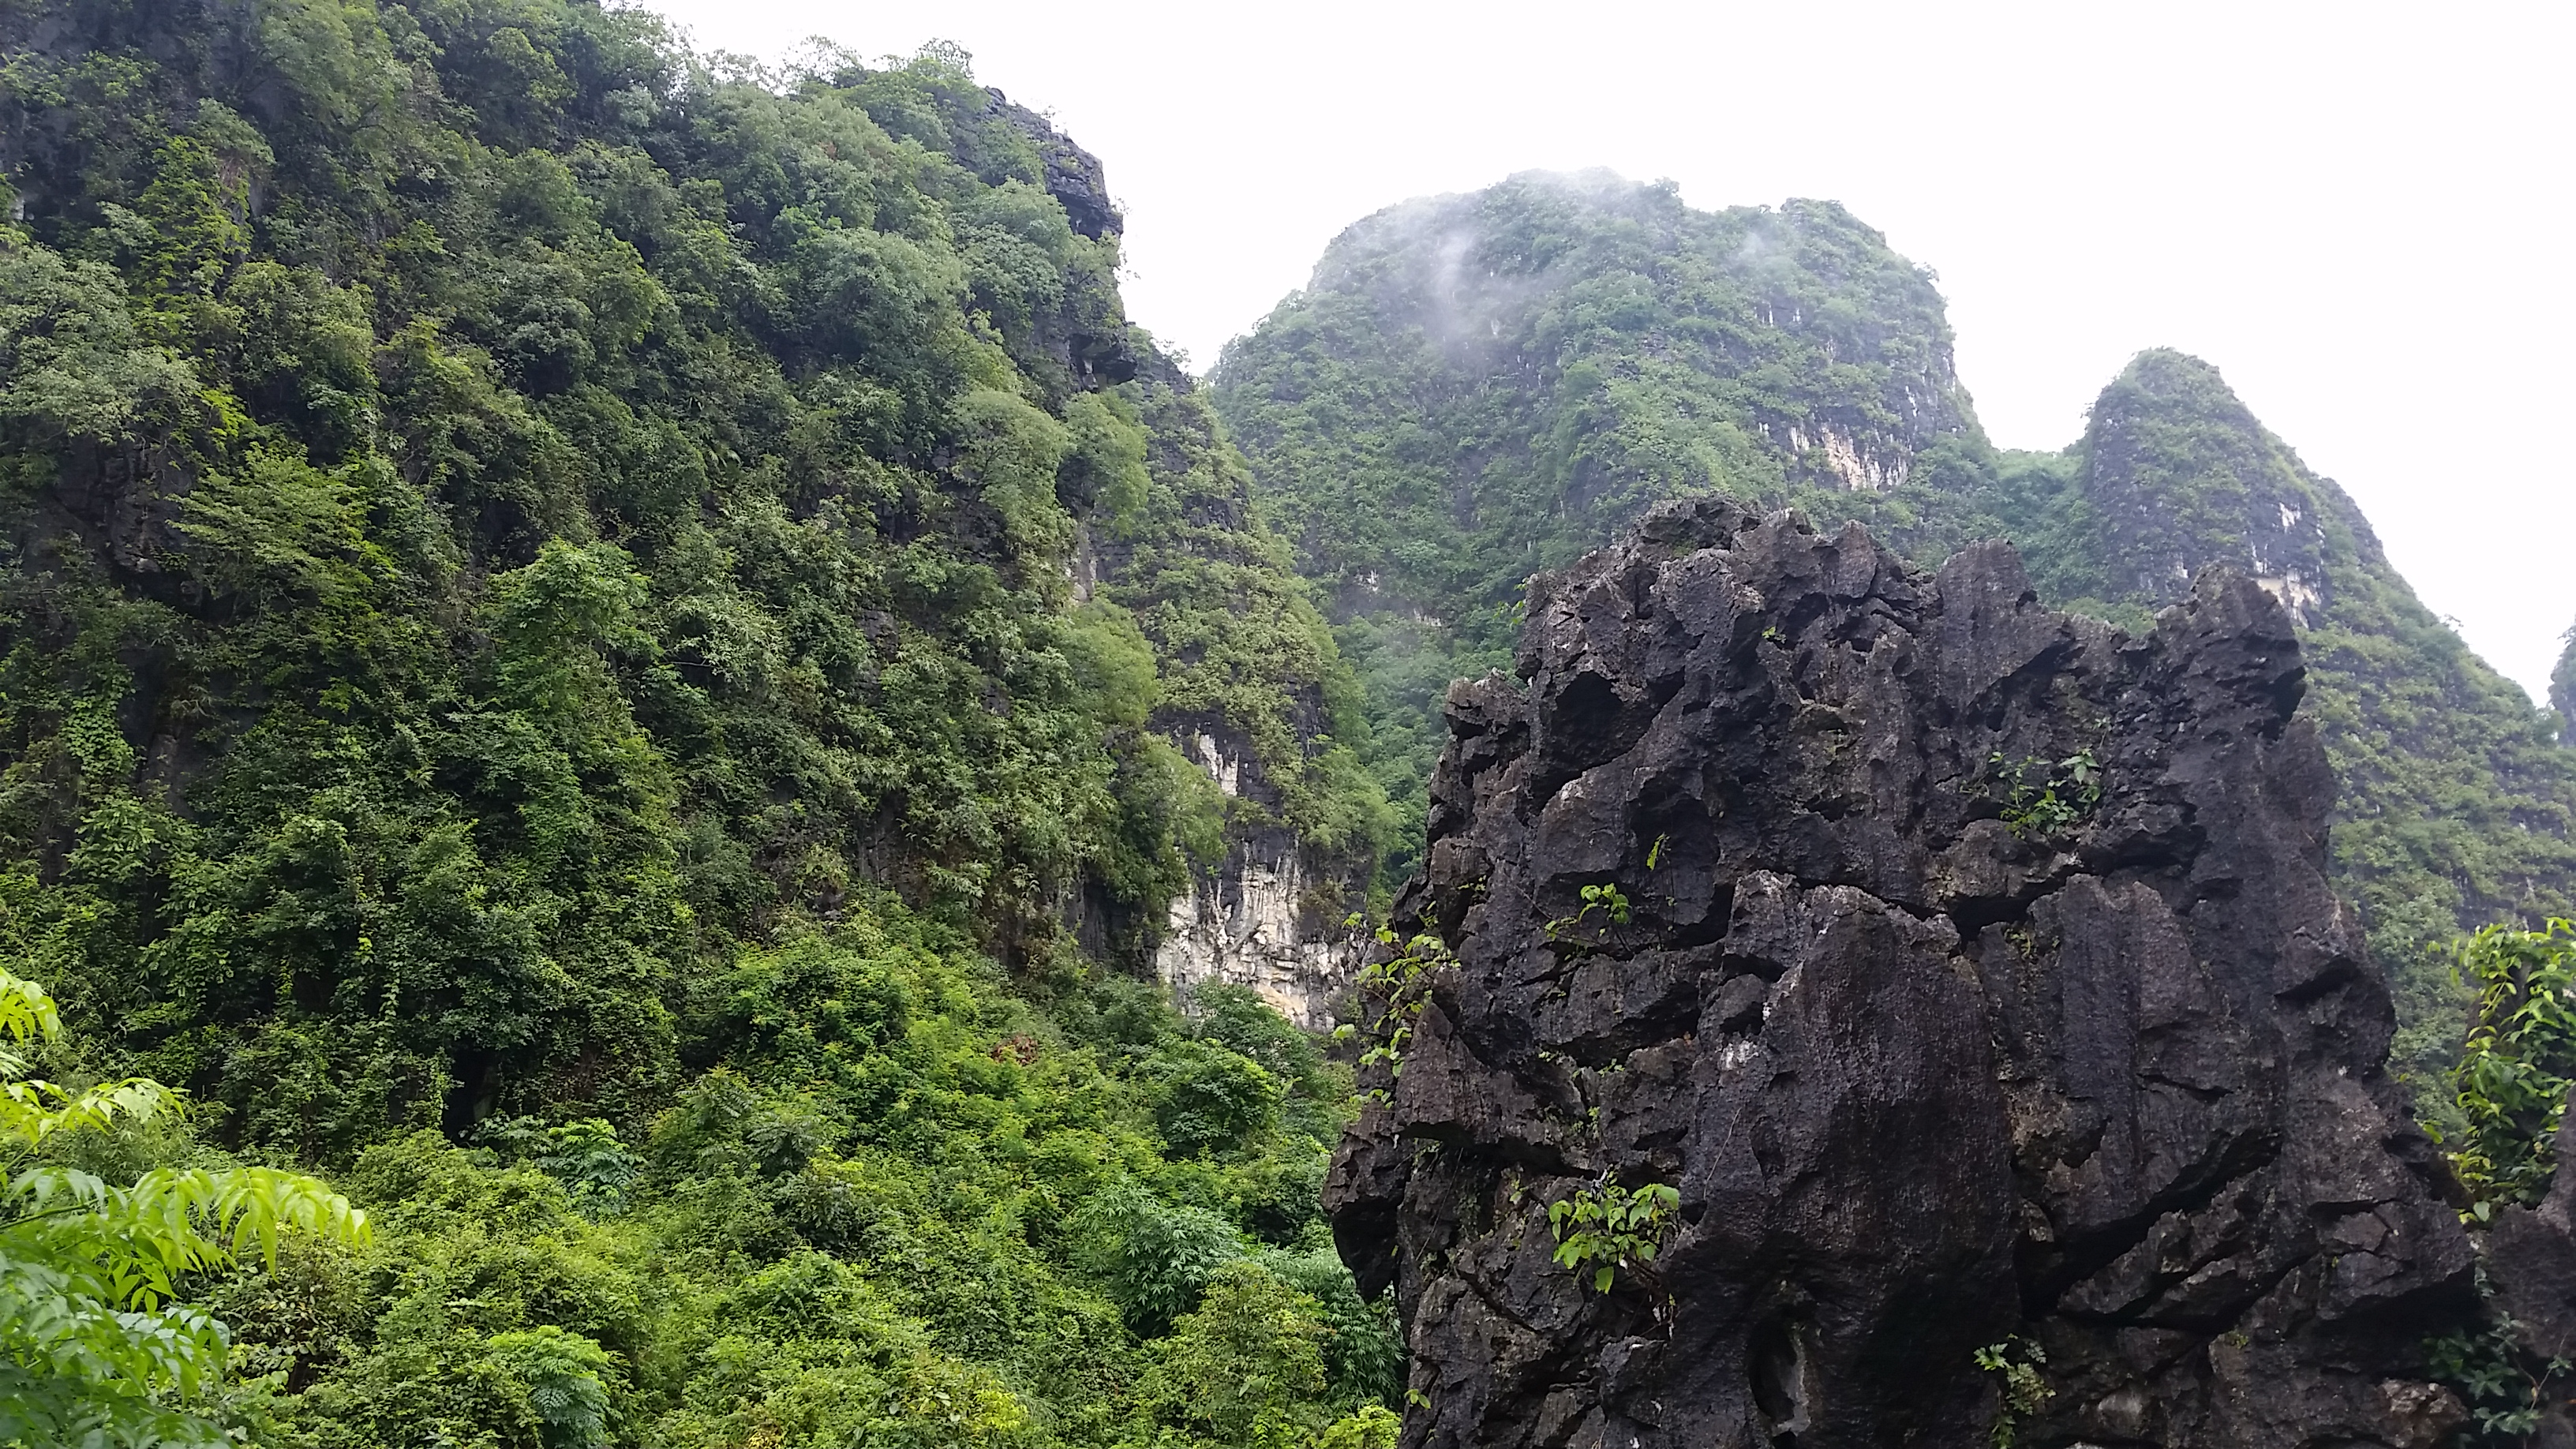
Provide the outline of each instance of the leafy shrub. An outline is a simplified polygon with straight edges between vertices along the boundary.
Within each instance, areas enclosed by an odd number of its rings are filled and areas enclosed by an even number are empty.
[[[1249,987],[1209,979],[1193,989],[1191,996],[1193,1022],[1200,1036],[1256,1063],[1282,1082],[1306,1084],[1317,1078],[1322,1058],[1312,1037],[1293,1026]]]
[[[1382,1295],[1374,1304],[1361,1300],[1351,1276],[1327,1240],[1306,1251],[1265,1254],[1259,1260],[1279,1278],[1315,1300],[1317,1316],[1330,1332],[1322,1350],[1332,1397],[1337,1404],[1358,1406],[1362,1410],[1401,1401],[1407,1359],[1401,1326],[1395,1316],[1392,1294]]]
[[[609,1355],[595,1342],[550,1324],[533,1329],[500,1333],[487,1340],[487,1353],[523,1389],[528,1403],[542,1426],[546,1449],[601,1449],[610,1442],[609,1397],[600,1375],[612,1364]]]
[[[1221,1444],[1250,1443],[1264,1420],[1312,1431],[1324,1427],[1327,1384],[1322,1350],[1329,1335],[1314,1300],[1254,1263],[1241,1260],[1224,1266],[1209,1282],[1201,1305],[1179,1319],[1148,1370],[1144,1396],[1161,1422],[1194,1428]]]
[[[1228,1049],[1178,1041],[1163,1048],[1146,1068],[1159,1082],[1154,1116],[1168,1146],[1178,1155],[1195,1156],[1243,1148],[1275,1125],[1286,1088],[1257,1062]]]
[[[53,1044],[62,1034],[54,1002],[39,985],[0,967],[0,1218],[0,1443],[226,1446],[232,1438],[207,1415],[223,1386],[231,1340],[229,1328],[201,1308],[178,1301],[182,1291],[249,1259],[275,1267],[281,1239],[293,1235],[358,1245],[369,1237],[365,1216],[318,1180],[268,1168],[156,1169],[121,1187],[56,1161],[55,1150],[81,1134],[110,1134],[175,1118],[185,1111],[184,1098],[159,1083],[137,1077],[76,1090],[25,1076],[29,1048]]]
[[[2563,1356],[2542,1360],[2528,1353],[2516,1320],[2490,1306],[2485,1320],[2474,1327],[2434,1337],[2428,1342],[2427,1370],[2434,1378],[2457,1387],[2472,1417],[2472,1427],[2461,1437],[2472,1444],[2524,1445],[2539,1426],[2549,1402],[2552,1383],[2567,1376],[2571,1363]]]
[[[1363,1405],[1353,1414],[1327,1427],[1317,1440],[1317,1449],[1395,1449],[1401,1426],[1400,1417],[1382,1405]]]
[[[2479,1013],[2453,1073],[2455,1096],[2467,1130],[2452,1151],[2453,1163],[2484,1216],[2497,1202],[2536,1203],[2548,1189],[2555,1166],[2555,1141],[2571,1087],[2576,1087],[2576,922],[2552,920],[2539,932],[2492,926],[2463,941],[2457,955],[2460,970],[2477,988]]]
[[[2472,1225],[2487,1223],[2501,1207],[2535,1205],[2549,1190],[2558,1167],[2555,1149],[2576,1071],[2576,923],[2553,919],[2537,932],[2496,925],[2457,942],[2453,959],[2477,992],[2478,1014],[2450,1077],[2452,1128],[2430,1124],[2471,1198],[2465,1217]],[[2569,1367],[2562,1344],[2534,1344],[2497,1301],[2481,1266],[2477,1277],[2483,1312],[2474,1326],[2427,1340],[2427,1372],[2458,1389],[2475,1419],[2462,1441],[2477,1446],[2520,1445],[2538,1425],[2548,1400],[2562,1398]]]
[[[1597,1184],[1582,1188],[1548,1206],[1551,1232],[1557,1243],[1552,1259],[1581,1276],[1588,1272],[1594,1291],[1608,1293],[1617,1271],[1639,1272],[1656,1257],[1664,1230],[1680,1199],[1674,1187],[1651,1183],[1633,1189],[1620,1186],[1615,1173],[1605,1173]]]
[[[1099,1194],[1085,1212],[1079,1227],[1092,1268],[1138,1333],[1156,1336],[1197,1306],[1209,1286],[1243,1251],[1232,1225],[1204,1208],[1168,1205],[1132,1183],[1121,1183]]]
[[[2041,760],[2009,761],[2000,751],[1990,755],[1985,767],[1991,787],[2001,790],[2001,821],[2016,837],[2035,840],[2057,835],[2088,819],[2099,804],[2102,793],[2101,766],[2088,749],[2051,764]]]
[[[601,1118],[584,1118],[547,1129],[547,1150],[537,1158],[537,1165],[566,1186],[576,1207],[594,1215],[609,1215],[622,1209],[639,1165],[633,1155],[624,1147],[613,1126]]]
[[[2048,1360],[2043,1346],[2016,1338],[1976,1349],[1971,1357],[1976,1369],[1996,1376],[1999,1399],[1998,1415],[1989,1437],[1994,1449],[2014,1449],[2022,1422],[2042,1409],[2055,1394],[2041,1373]]]
[[[1321,1190],[1329,1169],[1330,1151],[1305,1149],[1303,1142],[1292,1138],[1242,1165],[1237,1214],[1246,1231],[1270,1243],[1290,1246],[1325,1231],[1321,1203]]]

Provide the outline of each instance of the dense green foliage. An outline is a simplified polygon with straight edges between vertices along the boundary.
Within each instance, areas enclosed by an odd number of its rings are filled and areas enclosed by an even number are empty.
[[[2444,1146],[2470,1203],[2462,1218],[2475,1229],[2498,1222],[2498,1215],[2536,1206],[2551,1188],[2568,1097],[2576,1072],[2576,923],[2554,918],[2538,931],[2492,926],[2457,944],[2460,971],[2477,995],[2476,1021],[2450,1077],[2453,1128]],[[2481,1271],[2482,1320],[2471,1327],[2433,1338],[2428,1345],[2430,1370],[2460,1393],[2473,1418],[2458,1440],[2471,1449],[2516,1449],[2531,1442],[2550,1404],[2567,1400],[2570,1381],[2569,1344],[2548,1342],[2502,1310]]]
[[[2343,491],[2306,470],[2204,363],[2166,350],[2143,353],[2100,396],[2083,439],[2060,455],[1997,452],[1985,443],[1950,372],[1947,329],[1933,283],[1837,207],[1803,201],[1768,210],[1689,211],[1669,190],[1594,176],[1520,177],[1475,195],[1408,203],[1360,223],[1332,244],[1309,285],[1226,352],[1215,393],[1305,570],[1318,580],[1367,693],[1373,770],[1415,813],[1442,736],[1436,706],[1447,679],[1507,662],[1521,577],[1598,545],[1655,499],[1704,489],[1869,525],[1883,541],[1927,565],[1976,537],[2013,538],[2048,601],[2140,628],[2210,562],[2247,568],[2290,605],[2308,643],[2309,704],[2342,780],[2333,865],[2400,992],[2399,1060],[2426,1110],[2447,1113],[2440,1084],[2470,1005],[2450,975],[2446,947],[2456,932],[2576,910],[2576,753],[2553,742],[2554,725],[2415,599]]]
[[[2552,671],[2549,692],[2549,702],[2560,718],[2561,742],[2576,744],[2576,628],[2571,628],[2565,636],[2565,646]]]
[[[829,920],[858,881],[885,881],[1033,974],[1070,960],[1068,921],[1101,953],[1135,955],[1192,866],[1260,816],[1364,861],[1384,812],[1332,731],[1333,646],[1244,503],[1244,478],[1199,399],[1119,320],[1115,231],[1081,234],[1042,183],[1059,140],[939,56],[770,88],[688,63],[640,15],[532,0],[523,9],[131,8],[101,0],[22,11],[2,93],[25,229],[0,241],[0,369],[12,550],[0,593],[0,816],[14,944],[151,1070],[228,1105],[227,1136],[327,1155],[406,1127],[565,1100],[633,1109],[676,1083],[672,1015],[684,969],[797,914]],[[1166,737],[1212,727],[1248,743],[1269,797],[1220,803]]]
[[[2576,923],[2561,919],[2536,932],[2493,926],[2465,940],[2458,953],[2462,973],[2478,993],[2478,1017],[2452,1073],[2461,1126],[2450,1156],[2482,1219],[2497,1204],[2535,1205],[2547,1192],[2555,1170],[2557,1139],[2571,1086],[2576,1088]]]
[[[955,52],[769,77],[689,57],[646,15],[573,0],[19,0],[0,7],[0,165],[17,201],[0,256],[0,961],[54,989],[89,1075],[151,1074],[201,1103],[193,1136],[117,1142],[133,1173],[323,1168],[376,1217],[372,1248],[300,1251],[212,1285],[269,1437],[312,1444],[1172,1443],[1381,1439],[1388,1331],[1317,1237],[1319,1177],[1349,1089],[1266,1007],[1218,992],[1191,1023],[1132,980],[1176,894],[1248,839],[1289,840],[1325,892],[1368,879],[1388,808],[1358,760],[1355,691],[1204,398],[1122,317],[1116,219],[1091,159],[972,79]],[[1244,763],[1232,798],[1176,746],[1204,734]]]
[[[1281,1449],[1378,1423],[1401,1369],[1388,1309],[1361,1304],[1323,1232],[1316,1192],[1350,1095],[1348,1074],[1242,988],[1204,987],[1187,1021],[1153,987],[1111,976],[1036,1008],[965,939],[888,903],[854,903],[841,925],[795,934],[711,974],[682,1025],[693,1054],[722,1055],[626,1141],[605,1122],[488,1121],[463,1148],[428,1130],[365,1147],[336,1177],[373,1218],[372,1244],[301,1246],[217,1279],[201,1307],[228,1329],[242,1381],[221,1409],[263,1442],[325,1446],[420,1442],[555,1449],[568,1445],[1234,1445],[1256,1419]],[[98,1148],[170,1175],[224,1160],[208,1146],[168,1136]]]
[[[177,1125],[187,1106],[181,1095],[148,1078],[101,1082],[77,1090],[26,1076],[29,1051],[54,1047],[63,1035],[54,1003],[41,987],[0,968],[0,1445],[225,1446],[229,1330],[201,1307],[176,1302],[182,1288],[251,1260],[273,1272],[289,1234],[320,1245],[363,1246],[369,1237],[364,1216],[316,1179],[264,1167],[144,1171],[131,1183],[109,1180],[100,1145]]]
[[[1933,280],[1829,202],[1698,214],[1665,187],[1535,176],[1364,221],[1199,393],[1122,314],[1118,226],[1095,163],[944,50],[772,76],[687,55],[646,15],[579,0],[0,0],[0,632],[0,1031],[29,1042],[63,1018],[44,1088],[6,1061],[11,1219],[0,1225],[2,1443],[53,1441],[82,1412],[166,1434],[304,1445],[1127,1445],[1390,1449],[1401,1350],[1328,1248],[1317,1198],[1350,1080],[1248,991],[1212,987],[1176,1005],[1135,978],[1178,894],[1253,848],[1302,852],[1319,921],[1410,866],[1445,682],[1507,659],[1524,575],[1569,561],[1657,499],[1710,490],[1862,520],[1926,562],[1974,535],[2016,536],[2052,598],[2135,622],[2201,562],[2248,562],[2301,612],[2321,722],[2348,784],[2336,860],[2384,954],[2414,964],[2459,924],[2567,907],[2576,759],[2404,589],[2358,516],[2190,358],[2142,356],[2065,455],[1996,454],[1957,387]],[[1559,1247],[1594,1277],[1648,1262],[1670,1189],[1605,1190],[1565,1207]],[[1997,776],[2030,831],[2062,828],[2091,786],[2086,756]],[[2437,1065],[2465,997],[2432,965],[2403,972],[2409,1063]],[[1372,1051],[1401,1062],[1423,949],[1369,979]],[[2460,1070],[2496,1103],[2518,1057],[2491,1031]],[[2532,1126],[2521,1107],[2451,1124],[2501,1141]],[[1627,908],[1607,886],[1563,931],[1598,932]],[[1211,749],[1241,769],[1230,795],[1200,765]]]

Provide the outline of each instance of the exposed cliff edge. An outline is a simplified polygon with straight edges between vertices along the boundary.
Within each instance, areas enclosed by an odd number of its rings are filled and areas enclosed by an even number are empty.
[[[1330,1030],[1360,961],[1365,934],[1335,924],[1365,897],[1356,879],[1372,861],[1317,859],[1294,832],[1275,826],[1239,825],[1229,830],[1226,857],[1213,869],[1193,876],[1188,889],[1170,902],[1152,960],[1155,977],[1185,1002],[1202,983],[1247,986],[1293,1022],[1311,1031]],[[1184,743],[1184,753],[1204,769],[1222,796],[1230,800],[1273,795],[1253,754],[1215,733],[1200,731]]]
[[[1883,545],[1928,568],[1977,538],[2013,539],[2044,602],[2143,629],[2210,564],[2241,568],[2282,601],[2302,639],[2312,714],[2340,784],[2328,878],[2359,914],[2371,953],[2392,975],[2400,1023],[2392,1069],[2415,1086],[2417,1109],[2436,1112],[2468,1007],[2448,969],[2456,933],[2576,913],[2576,752],[2560,747],[2566,713],[2544,717],[2413,594],[2350,496],[2267,429],[2211,363],[2162,347],[2140,352],[2095,398],[2082,437],[2051,454],[1991,448],[1952,366],[1952,332],[1936,281],[1844,208],[1821,201],[1701,212],[1669,190],[1593,175],[1525,175],[1471,195],[1415,200],[1355,223],[1325,251],[1309,284],[1227,349],[1209,389],[1363,686],[1366,761],[1405,817],[1385,856],[1390,882],[1414,871],[1445,686],[1510,660],[1522,579],[1608,543],[1659,500],[1715,493],[1764,509],[1799,505],[1824,525],[1858,517]]]
[[[2010,1411],[2023,1444],[2429,1446],[2458,1422],[2457,1402],[2419,1378],[2422,1339],[2472,1311],[2471,1248],[2441,1193],[2446,1178],[2382,1068],[2392,1026],[2387,990],[2322,873],[2333,779],[2298,702],[2304,673],[2289,617],[2254,582],[2213,570],[2143,638],[2040,608],[2010,547],[1977,545],[1927,577],[1849,526],[1837,535],[1705,500],[1657,509],[1625,541],[1533,586],[1516,687],[1497,677],[1453,687],[1430,807],[1428,867],[1399,900],[1400,922],[1441,940],[1393,1000],[1402,1067],[1345,1142],[1326,1193],[1343,1256],[1370,1285],[1395,1280],[1414,1358],[1405,1445],[1975,1445]],[[1679,1190],[1654,1259],[1621,1267],[1606,1294],[1554,1262],[1549,1207],[1599,1192],[1605,1175]],[[1998,1345],[2048,1392],[2011,1409],[1976,1351]]]

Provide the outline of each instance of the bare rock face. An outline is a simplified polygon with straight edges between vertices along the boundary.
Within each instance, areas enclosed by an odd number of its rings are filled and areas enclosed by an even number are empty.
[[[1399,899],[1399,924],[1443,942],[1386,1019],[1412,1033],[1338,1157],[1327,1193],[1342,1254],[1370,1289],[1393,1280],[1414,1356],[1405,1446],[1984,1446],[2005,1413],[2025,1444],[2431,1447],[2460,1421],[2456,1399],[2421,1380],[2422,1340],[2473,1313],[2471,1250],[2442,1192],[2448,1179],[2381,1068],[2392,1025],[2386,990],[2322,872],[2332,780],[2299,701],[2303,671],[2289,618],[2255,583],[2213,571],[2143,639],[2040,607],[2008,545],[1973,547],[1927,578],[1850,526],[1836,537],[1710,500],[1658,509],[1625,542],[1533,584],[1516,688],[1499,677],[1453,687],[1429,819],[1429,868]],[[1602,1184],[1677,1188],[1654,1260],[1621,1267],[1606,1294],[1556,1263],[1548,1207]],[[1998,1344],[2047,1391],[2013,1408],[1976,1351]]]
[[[1152,958],[1157,979],[1185,999],[1200,983],[1215,982],[1249,987],[1292,1022],[1313,1032],[1334,1027],[1334,1008],[1346,992],[1359,957],[1355,932],[1336,932],[1316,920],[1306,857],[1291,833],[1269,830],[1235,845],[1219,870],[1170,902],[1164,932]]]
[[[2487,1236],[2485,1258],[2501,1311],[2518,1325],[2521,1344],[2536,1360],[2576,1359],[2576,1110],[2564,1115],[2555,1141],[2556,1167],[2549,1192],[2536,1208],[2507,1205],[2496,1212]],[[2550,1412],[2563,1423],[2569,1422],[2566,1403],[2555,1403]],[[2566,1442],[2576,1442],[2576,1423],[2561,1432]]]

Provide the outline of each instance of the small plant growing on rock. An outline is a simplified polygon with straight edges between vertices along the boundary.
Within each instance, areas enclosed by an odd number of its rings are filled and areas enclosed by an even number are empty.
[[[2014,1337],[1973,1351],[1974,1363],[1979,1370],[1998,1375],[2002,1403],[1990,1438],[1994,1449],[2012,1449],[2022,1420],[2041,1409],[2054,1394],[2040,1373],[2047,1360],[2043,1346]]]
[[[1552,919],[1545,923],[1544,929],[1550,941],[1566,939],[1584,928],[1597,911],[1603,919],[1591,928],[1596,940],[1613,927],[1628,925],[1632,918],[1632,904],[1615,882],[1582,887],[1580,892],[1581,906],[1574,915]]]
[[[1680,1197],[1676,1188],[1651,1183],[1632,1189],[1621,1187],[1615,1173],[1605,1173],[1597,1186],[1581,1189],[1549,1206],[1550,1227],[1557,1244],[1553,1261],[1581,1275],[1589,1273],[1595,1291],[1608,1293],[1620,1268],[1634,1273],[1653,1260]]]
[[[1371,1016],[1365,1026],[1345,1023],[1334,1031],[1336,1041],[1366,1041],[1360,1060],[1363,1066],[1385,1064],[1391,1077],[1401,1077],[1404,1053],[1412,1033],[1411,1022],[1419,1016],[1428,999],[1424,976],[1429,971],[1454,959],[1444,942],[1427,932],[1400,943],[1392,929],[1380,928],[1376,939],[1390,949],[1387,957],[1364,968],[1357,978],[1360,999]],[[1380,1087],[1361,1092],[1361,1100],[1385,1104],[1391,1102],[1391,1093]]]
[[[2050,765],[2034,757],[2011,762],[2000,752],[1991,753],[1986,764],[1988,777],[2003,788],[2001,821],[2017,838],[2028,840],[2060,833],[2089,817],[2100,802],[2102,791],[2102,766],[2090,750],[2082,750]]]
[[[2541,1364],[2527,1357],[2521,1343],[2521,1326],[2509,1315],[2496,1311],[2484,1324],[2427,1340],[2428,1368],[2434,1377],[2459,1389],[2477,1427],[2463,1442],[2520,1444],[2539,1427],[2552,1383],[2567,1374],[2570,1362],[2562,1356]]]

